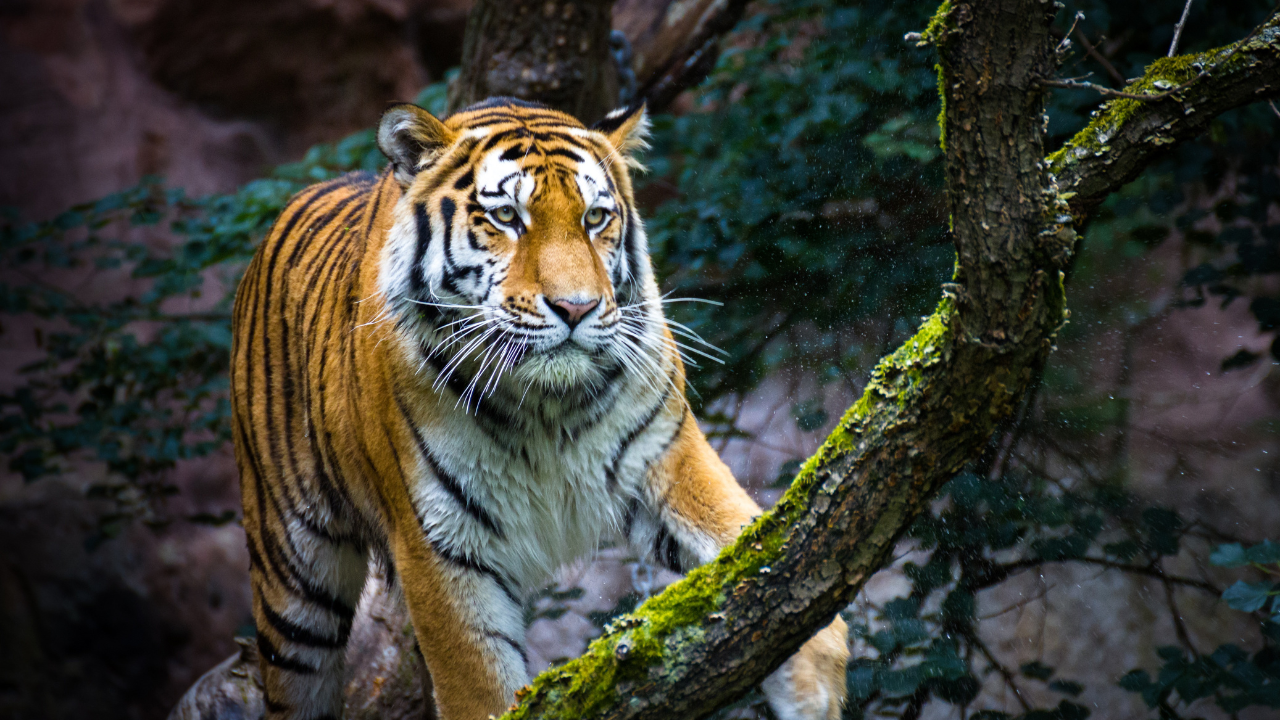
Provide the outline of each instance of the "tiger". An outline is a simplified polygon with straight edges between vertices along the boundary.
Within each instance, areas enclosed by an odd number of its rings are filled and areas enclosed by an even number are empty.
[[[231,374],[232,415],[266,715],[270,719],[337,720],[343,711],[344,651],[369,568],[382,567],[407,609],[428,678],[428,711],[445,720],[477,720],[502,713],[528,680],[523,603],[564,565],[615,541],[678,573],[711,560],[761,511],[712,449],[689,408],[683,360],[666,319],[631,185],[650,126],[644,106],[618,109],[590,127],[560,110],[513,98],[494,98],[439,119],[411,103],[389,107],[377,125],[376,143],[389,162],[381,174],[351,173],[305,188],[288,202],[245,270],[234,303]],[[767,701],[781,720],[837,718],[846,695],[847,627],[838,616],[761,684]]]

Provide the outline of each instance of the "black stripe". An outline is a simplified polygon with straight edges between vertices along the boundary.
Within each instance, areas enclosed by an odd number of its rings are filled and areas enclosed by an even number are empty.
[[[330,637],[314,633],[309,629],[298,625],[281,616],[263,599],[261,603],[262,612],[269,625],[279,634],[290,642],[316,648],[331,649],[339,649],[345,647],[350,631],[350,624],[343,623],[340,627],[338,637]]]
[[[640,267],[640,261],[636,229],[637,220],[631,209],[627,207],[623,244],[625,256],[629,267],[626,275],[629,283],[633,281]]]
[[[414,206],[415,225],[417,233],[417,243],[410,274],[410,287],[415,296],[421,297],[421,292],[426,285],[425,270],[422,264],[432,236],[429,215],[425,203],[420,203]],[[423,305],[425,310],[434,309]]]
[[[548,156],[561,156],[570,158],[578,162],[587,162],[580,154],[572,150],[561,148],[550,148],[543,150],[543,153]]]
[[[508,582],[498,570],[476,559],[456,553],[445,545],[440,543],[431,543],[432,547],[441,558],[453,565],[490,577],[510,600],[518,607],[522,607],[523,603],[511,588]]]
[[[685,573],[680,561],[678,544],[673,535],[670,534],[664,525],[660,524],[654,543],[654,555],[656,559],[669,569],[678,573]]]
[[[623,536],[629,543],[631,534],[634,528],[635,521],[640,509],[640,502],[638,497],[632,497],[627,504],[624,516],[624,529]]]
[[[392,170],[390,164],[379,178],[372,193],[373,202],[371,207],[366,203],[368,218],[361,239],[363,245],[372,232],[380,209],[383,196],[386,192],[384,186],[392,176]]]
[[[505,161],[512,161],[523,157],[527,152],[527,147],[522,145],[515,145],[501,154],[499,159]]]
[[[478,425],[490,439],[508,448],[512,447],[512,430],[522,426],[517,417],[502,412],[483,397],[476,395],[473,409]],[[445,387],[457,397],[461,398],[470,382],[471,377],[456,368],[445,381]],[[438,353],[432,353],[430,348],[423,347],[422,351],[437,376],[442,374],[447,364],[447,359]]]
[[[424,533],[424,540],[440,558],[452,564],[490,577],[517,607],[523,607],[522,603],[503,576],[494,568],[478,560],[458,554],[445,545],[434,543]],[[392,440],[390,430],[384,423],[383,431],[387,436],[389,449],[400,472],[400,483],[409,497],[420,527],[425,528],[425,519],[412,500],[412,494],[398,453]]]
[[[625,453],[638,436],[653,423],[659,414],[667,404],[674,386],[674,373],[669,375],[666,389],[661,399],[640,423],[630,431],[619,446],[605,471],[608,484],[610,490],[617,482],[617,475],[618,467]]]
[[[260,657],[269,664],[278,668],[298,674],[315,674],[319,669],[292,658],[281,655],[274,645],[268,640],[263,632],[259,631],[257,635],[257,643]]]
[[[524,647],[514,639],[502,633],[494,631],[489,631],[485,633],[487,637],[493,638],[509,644],[520,656],[524,663],[528,664],[528,658]]]
[[[464,190],[470,186],[474,181],[474,172],[472,168],[468,168],[468,170],[457,179],[454,184],[454,188],[457,190]]]
[[[479,138],[470,137],[472,138],[465,138],[456,148],[448,166],[445,166],[436,176],[440,178],[446,178],[451,176],[465,166],[471,163],[471,158],[472,152]]]
[[[345,622],[350,622],[354,617],[355,609],[313,582],[296,568],[281,552],[278,546],[263,544],[269,559],[284,566],[287,576],[286,584],[292,592],[306,601],[332,612]]]
[[[325,323],[323,334],[317,341],[320,352],[317,373],[320,385],[318,389],[320,397],[318,402],[313,401],[311,382],[305,383],[306,393],[304,401],[309,410],[306,414],[308,429],[307,435],[313,457],[317,459],[316,476],[320,490],[329,504],[332,513],[336,515],[339,509],[347,512],[354,504],[346,491],[340,470],[330,466],[329,459],[335,455],[323,452],[320,446],[320,433],[316,425],[317,418],[322,428],[326,423],[324,404],[325,400],[324,381],[332,332],[336,324],[333,320],[337,317],[338,306],[330,313],[330,322]],[[331,287],[335,285],[333,277],[342,265],[346,255],[345,251],[319,270],[315,276],[323,278],[323,287]],[[307,335],[315,344],[317,337],[317,326],[325,308],[324,302],[317,300]],[[334,291],[331,296],[337,303],[341,303],[342,293]],[[349,337],[347,333],[342,333],[339,338],[344,339]],[[343,536],[342,541],[350,542],[351,538]],[[349,243],[344,249],[351,248]],[[331,474],[337,479],[331,479]]]
[[[501,132],[496,133],[486,138],[479,151],[480,155],[485,155],[498,144],[529,136],[531,134],[527,130],[521,127],[517,127]]]
[[[457,278],[474,272],[478,273],[482,270],[477,266],[459,266],[455,260],[451,249],[452,241],[453,218],[456,211],[456,204],[449,196],[440,199],[440,210],[443,217],[444,234],[442,240],[442,248],[444,255],[445,274],[442,278],[442,286],[451,293],[457,295],[463,295],[457,284]]]
[[[400,395],[396,392],[395,399],[406,424],[410,428],[420,453],[441,485],[471,517],[500,539],[505,539],[505,533],[496,519],[481,505],[465,492],[456,478],[444,469],[428,447],[416,424],[412,418]]]
[[[639,109],[641,105],[637,104],[629,107],[615,115],[611,114],[593,124],[590,129],[607,134],[617,129],[627,122]]]
[[[362,193],[358,190],[345,197],[336,201],[324,214],[306,223],[308,227],[313,226],[318,223],[323,226],[329,222],[335,214],[341,211],[354,201],[360,198]],[[349,187],[351,183],[341,182],[342,178],[323,184],[324,191],[314,199],[319,199]],[[295,243],[289,258],[286,263],[286,267],[294,267],[300,254],[309,244],[303,235]],[[282,240],[287,240],[289,236],[282,236]],[[293,226],[291,225],[288,232],[292,232]]]
[[[263,691],[264,704],[268,712],[277,714],[286,712],[290,709],[289,705],[275,701],[269,695],[268,689],[264,686]]]

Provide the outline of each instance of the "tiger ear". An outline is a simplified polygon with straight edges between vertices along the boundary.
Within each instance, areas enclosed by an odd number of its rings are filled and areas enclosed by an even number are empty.
[[[634,155],[639,151],[649,147],[647,140],[650,126],[645,103],[615,109],[591,127],[590,129],[603,133],[615,149],[626,158],[628,165],[638,169],[643,168]]]
[[[421,168],[430,162],[453,143],[456,135],[439,120],[425,110],[415,105],[405,103],[392,106],[382,115],[377,132],[377,144],[382,153],[391,161],[396,178],[402,186],[408,186]]]

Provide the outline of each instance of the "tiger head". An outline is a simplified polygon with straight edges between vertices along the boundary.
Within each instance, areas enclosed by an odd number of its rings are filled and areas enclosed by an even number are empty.
[[[632,153],[644,146],[648,124],[643,107],[617,110],[590,129],[569,115],[543,106],[509,98],[493,98],[441,120],[413,105],[392,106],[380,121],[377,140],[403,190],[379,270],[379,288],[399,327],[412,335],[423,362],[435,363],[438,377],[469,366],[471,375],[487,389],[512,379],[520,385],[553,391],[592,386],[623,367],[656,366],[653,356],[662,343],[662,321],[643,228],[634,207],[629,170],[639,166]]]

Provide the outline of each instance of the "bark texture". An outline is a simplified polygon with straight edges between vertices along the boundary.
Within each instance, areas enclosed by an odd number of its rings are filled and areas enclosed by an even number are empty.
[[[666,3],[661,12],[644,13],[636,12],[627,13],[619,27],[631,40],[634,50],[633,66],[639,85],[638,98],[646,102],[651,112],[659,112],[670,104],[680,92],[701,82],[713,68],[719,55],[721,37],[735,26],[745,11],[747,0],[674,0]],[[630,6],[644,4],[644,0],[621,0],[619,10],[630,10]]]
[[[590,124],[616,106],[618,91],[617,73],[609,52],[613,0],[478,0],[469,14],[462,54],[462,71],[450,89],[450,112],[493,96],[508,96],[542,103],[568,113]]]

